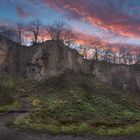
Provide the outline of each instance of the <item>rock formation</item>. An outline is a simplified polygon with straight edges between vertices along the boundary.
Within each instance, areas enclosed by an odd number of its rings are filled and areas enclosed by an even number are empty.
[[[104,62],[99,62],[95,64],[93,69],[92,71],[92,75],[94,75],[101,81],[107,84],[118,87],[118,88],[127,89],[134,91],[140,91],[140,65],[129,65],[131,66],[120,64],[111,64]]]
[[[51,78],[53,76],[58,76],[64,72],[65,71],[69,69],[76,72],[79,72],[90,75],[90,74],[96,76],[101,82],[114,86],[125,89],[128,89],[134,91],[140,91],[140,65],[130,65],[132,66],[124,65],[111,64],[104,62],[95,62],[97,63],[87,60],[86,60],[77,52],[65,46],[62,42],[50,41],[45,42],[34,46],[29,47],[25,46],[21,46],[9,40],[2,36],[0,36],[0,73],[17,74],[25,76],[26,76],[33,79],[40,80]]]

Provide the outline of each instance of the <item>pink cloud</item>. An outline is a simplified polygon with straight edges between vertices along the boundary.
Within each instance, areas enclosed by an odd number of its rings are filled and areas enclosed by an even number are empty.
[[[123,13],[122,11],[111,8],[113,7],[108,7],[103,5],[97,1],[89,0],[41,0],[43,3],[59,12],[63,13],[66,17],[79,20],[90,23],[92,25],[96,25],[103,30],[106,30],[111,31],[117,34],[122,36],[129,37],[140,38],[140,22],[139,22],[133,18]]]

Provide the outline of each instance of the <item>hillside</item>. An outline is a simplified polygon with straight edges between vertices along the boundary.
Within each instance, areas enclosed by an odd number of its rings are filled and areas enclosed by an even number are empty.
[[[6,113],[11,114],[18,114],[11,120],[8,116],[7,118],[8,126],[12,128],[14,127],[25,130],[29,130],[54,134],[66,134],[99,136],[104,135],[110,136],[115,135],[140,135],[140,103],[139,101],[140,97],[139,93],[140,73],[139,65],[134,65],[130,66],[110,64],[105,62],[95,62],[86,60],[75,51],[67,47],[61,42],[49,41],[30,47],[21,46],[10,41],[3,37],[4,38],[0,38],[0,51],[2,55],[0,55],[1,60],[0,65],[0,102],[1,100],[0,111],[2,115]]]
[[[140,134],[140,101],[139,103],[140,96],[136,94],[132,94],[119,90],[112,88],[107,87],[98,81],[95,77],[91,77],[90,75],[78,74],[72,71],[67,71],[59,77],[55,79],[55,77],[43,82],[35,83],[26,79],[21,79],[17,78],[17,82],[12,78],[8,80],[3,80],[6,82],[13,83],[11,88],[15,90],[14,96],[17,102],[18,102],[14,109],[9,108],[4,111],[13,112],[26,112],[26,116],[22,113],[17,115],[9,124],[10,127],[14,127],[19,128],[25,130],[29,129],[33,131],[55,134],[93,135],[92,136],[99,135],[97,136],[105,135],[110,136],[115,135],[136,135]]]

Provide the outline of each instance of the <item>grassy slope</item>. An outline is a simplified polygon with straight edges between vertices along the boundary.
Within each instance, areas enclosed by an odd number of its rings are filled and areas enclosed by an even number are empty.
[[[53,78],[45,82],[39,83],[31,83],[30,81],[22,80],[15,80],[18,82],[14,83],[15,81],[14,79],[12,83],[16,84],[16,89],[17,93],[27,95],[32,104],[32,110],[27,117],[23,118],[18,117],[13,121],[12,125],[17,127],[26,129],[26,128],[38,131],[51,133],[54,134],[75,134],[82,135],[80,134],[89,135],[117,135],[140,134],[140,107],[139,96],[132,94],[131,95],[123,91],[119,91],[115,89],[106,87],[97,81],[96,78],[87,75],[77,74],[69,71],[64,74],[58,78]]]
[[[30,94],[31,96],[32,86],[33,86],[32,82],[24,78],[14,77],[3,75],[4,76],[0,76],[0,113],[4,113],[10,110],[12,110],[17,109],[20,105],[19,97],[24,95],[25,94]]]
[[[15,107],[16,106],[16,102],[14,96],[15,90],[13,86],[13,83],[9,80],[6,79],[8,78],[4,78],[0,77],[0,113],[2,113],[8,111],[10,109]]]

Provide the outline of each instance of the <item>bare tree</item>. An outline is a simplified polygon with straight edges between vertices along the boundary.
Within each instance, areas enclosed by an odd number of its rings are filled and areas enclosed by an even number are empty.
[[[22,36],[23,24],[22,23],[18,23],[17,26],[17,32],[18,36],[17,41],[19,44],[22,44]]]
[[[38,19],[33,21],[32,21],[28,27],[27,26],[27,30],[31,32],[32,34],[32,39],[31,37],[32,43],[33,45],[37,44],[39,42],[40,28],[42,26],[42,22]]]
[[[132,65],[133,59],[132,50],[131,52],[130,48],[127,49],[125,60],[126,58],[126,63],[130,65],[131,63]]]
[[[71,28],[69,27],[67,28],[66,29],[65,27],[64,32],[62,36],[62,40],[64,43],[65,44],[69,47],[73,44],[74,44],[74,35]]]
[[[50,36],[52,40],[59,41],[61,41],[69,46],[71,42],[72,43],[73,41],[73,35],[72,30],[69,25],[68,25],[65,23],[61,21],[55,21],[54,23],[47,26],[47,29]]]
[[[84,42],[86,43],[84,45],[80,45],[79,47],[79,51],[82,56],[86,59],[88,59],[88,51],[91,49],[88,42]]]
[[[121,47],[119,51],[119,63],[127,64],[127,54],[128,52],[126,48],[122,47]]]
[[[113,54],[112,50],[110,46],[109,46],[105,49],[104,56],[104,60],[107,62],[111,62],[111,58],[113,55]]]
[[[99,58],[101,54],[101,49],[102,51],[101,47],[102,49],[102,41],[99,39],[98,38],[94,39],[91,43],[92,43],[92,47],[93,47],[95,53],[94,54],[93,58],[96,62],[99,61]]]
[[[136,64],[140,64],[140,48],[136,48],[135,50],[136,60]]]
[[[118,59],[117,53],[119,52],[115,51],[112,51],[113,57],[113,62],[114,64],[117,63],[117,57]]]

